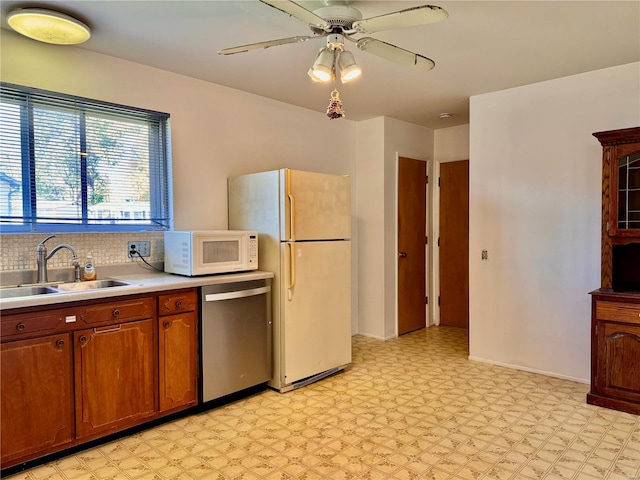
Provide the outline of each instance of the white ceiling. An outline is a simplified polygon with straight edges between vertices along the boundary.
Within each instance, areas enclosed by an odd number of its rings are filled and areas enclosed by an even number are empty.
[[[449,18],[443,22],[376,33],[371,36],[434,59],[436,67],[428,72],[413,72],[345,44],[363,68],[363,76],[356,82],[337,86],[348,118],[358,121],[380,116],[387,116],[435,129],[468,123],[470,96],[622,64],[640,61],[640,1],[412,1],[352,0],[347,4],[360,10],[366,18],[428,3],[440,6],[449,12]],[[314,84],[306,74],[324,40],[319,39],[227,56],[216,55],[221,48],[311,33],[306,24],[255,0],[145,1],[111,0],[22,2],[2,0],[2,28],[6,28],[6,12],[18,7],[47,6],[78,17],[92,28],[92,39],[79,47],[246,91],[324,113],[329,102],[332,85]],[[300,4],[311,10],[337,2],[300,0]],[[452,118],[442,121],[438,116],[442,112],[454,113]]]

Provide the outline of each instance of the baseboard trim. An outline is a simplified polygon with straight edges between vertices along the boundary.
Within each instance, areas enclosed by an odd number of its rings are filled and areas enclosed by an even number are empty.
[[[469,355],[468,360],[473,361],[514,369],[547,376],[555,378],[577,382],[577,383],[590,384],[590,380],[576,377],[569,376],[537,369],[522,366],[514,364],[505,363],[473,356]]]

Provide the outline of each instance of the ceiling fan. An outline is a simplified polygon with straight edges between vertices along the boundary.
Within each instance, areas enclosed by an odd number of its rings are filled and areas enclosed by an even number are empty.
[[[361,71],[351,53],[344,49],[345,40],[353,42],[359,49],[415,71],[429,71],[436,65],[431,59],[383,41],[367,36],[356,39],[353,35],[368,34],[398,28],[414,26],[442,21],[448,17],[447,12],[439,6],[426,5],[405,9],[392,13],[364,19],[360,11],[344,3],[333,4],[311,11],[290,0],[261,0],[259,1],[308,24],[313,34],[312,36],[296,36],[222,49],[217,52],[221,55],[236,54],[252,50],[294,43],[301,43],[311,39],[326,37],[326,46],[321,48],[308,74],[314,81],[330,81],[338,69],[341,74],[341,81],[347,82],[359,76]]]

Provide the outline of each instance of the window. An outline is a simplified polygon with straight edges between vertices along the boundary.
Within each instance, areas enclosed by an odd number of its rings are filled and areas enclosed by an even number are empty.
[[[62,231],[75,232],[141,230],[165,230],[169,228],[169,169],[168,150],[169,114],[134,108],[19,86],[0,83],[0,227],[4,233]]]

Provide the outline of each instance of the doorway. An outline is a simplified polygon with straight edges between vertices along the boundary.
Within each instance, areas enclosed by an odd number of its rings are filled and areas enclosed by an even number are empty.
[[[397,327],[399,335],[426,327],[426,191],[427,178],[425,161],[398,157],[398,195],[397,215],[398,221],[397,256]]]
[[[464,328],[469,328],[469,160],[440,163],[440,165],[439,244],[440,325]]]

